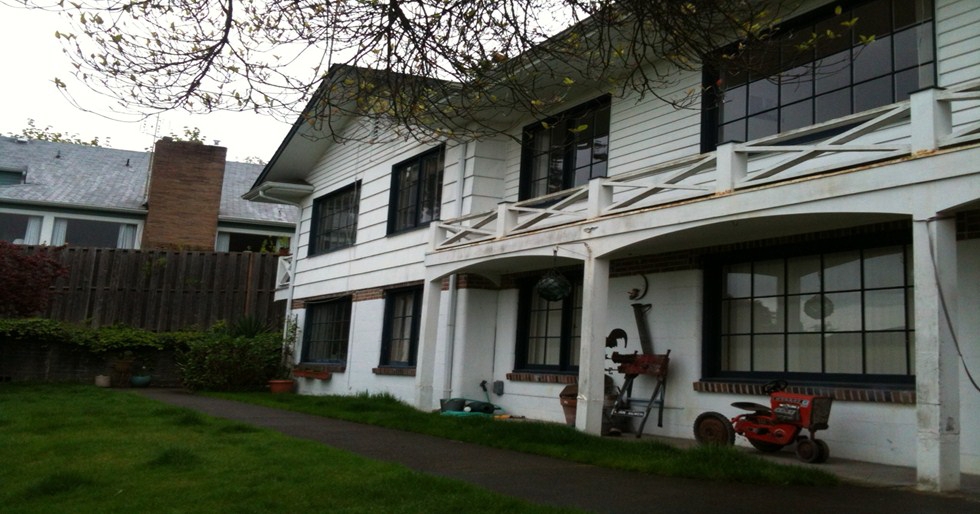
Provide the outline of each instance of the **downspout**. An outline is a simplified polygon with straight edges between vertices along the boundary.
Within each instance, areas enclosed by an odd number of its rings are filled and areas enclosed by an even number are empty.
[[[452,398],[452,381],[454,369],[454,351],[456,336],[456,321],[458,297],[457,285],[459,280],[456,272],[449,276],[449,302],[446,329],[446,347],[444,367],[444,381],[442,398]],[[466,140],[463,144],[459,167],[460,171],[455,188],[455,206],[453,218],[462,216],[463,206],[464,180],[465,182],[467,157],[470,143]]]
[[[287,288],[287,293],[284,324],[283,329],[283,336],[286,338],[292,316],[292,304],[294,295],[298,245],[298,229],[302,220],[298,218],[294,231],[294,237],[291,238],[290,247],[292,258],[289,265],[289,284]],[[299,203],[280,199],[269,196],[263,191],[259,190],[258,197],[274,202],[297,207],[300,211],[300,217],[301,219],[302,208]],[[291,349],[294,353],[294,360],[291,364],[295,364],[295,354],[296,348]]]

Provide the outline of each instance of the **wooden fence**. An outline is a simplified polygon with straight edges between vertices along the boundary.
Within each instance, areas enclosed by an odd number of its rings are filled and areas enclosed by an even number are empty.
[[[274,300],[278,255],[249,252],[201,252],[153,250],[130,250],[66,247],[52,250],[52,254],[68,271],[68,275],[58,280],[53,288],[55,293],[44,317],[75,323],[87,323],[94,327],[121,324],[160,332],[194,328],[205,329],[219,321],[233,322],[247,316],[267,320],[272,327],[280,327],[283,323],[285,304]]]

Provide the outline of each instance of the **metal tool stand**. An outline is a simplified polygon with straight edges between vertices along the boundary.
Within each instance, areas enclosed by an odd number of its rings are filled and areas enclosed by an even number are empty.
[[[658,408],[658,427],[662,427],[665,390],[670,350],[666,354],[656,355],[637,354],[627,355],[613,353],[612,358],[613,362],[619,364],[618,371],[626,376],[624,383],[614,403],[609,411],[609,417],[622,416],[643,418],[636,433],[637,438],[641,437],[650,412],[655,404]],[[656,384],[652,394],[644,410],[636,410],[631,408],[633,382],[640,375],[646,375],[655,378]]]

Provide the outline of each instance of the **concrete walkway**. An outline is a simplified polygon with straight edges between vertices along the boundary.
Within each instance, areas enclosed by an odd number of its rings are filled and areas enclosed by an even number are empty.
[[[954,494],[929,494],[914,491],[914,472],[908,469],[833,459],[820,467],[848,479],[847,483],[838,487],[756,486],[654,476],[647,474],[615,470],[371,426],[202,396],[171,389],[146,389],[139,392],[149,398],[222,418],[235,420],[278,431],[287,435],[311,440],[377,460],[396,463],[421,472],[460,480],[497,492],[541,504],[605,513],[737,513],[758,514],[762,512],[851,513],[958,513],[980,513],[980,480],[974,476],[964,476],[964,490]],[[788,463],[798,463],[790,456],[777,455],[772,458]]]

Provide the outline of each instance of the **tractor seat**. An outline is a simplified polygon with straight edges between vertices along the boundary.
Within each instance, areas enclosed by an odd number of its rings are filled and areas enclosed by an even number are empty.
[[[736,408],[748,411],[751,411],[759,415],[767,415],[771,414],[771,408],[767,406],[752,402],[735,402],[730,405]]]

